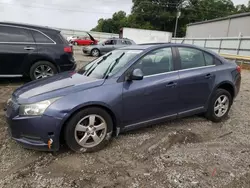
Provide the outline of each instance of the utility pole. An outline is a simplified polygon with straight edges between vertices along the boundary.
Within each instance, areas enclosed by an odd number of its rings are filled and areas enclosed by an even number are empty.
[[[174,34],[174,38],[176,38],[176,37],[178,26],[179,17],[181,16],[181,12],[180,8],[181,4],[182,6],[183,0],[179,0],[181,1],[176,5],[177,12],[176,17],[175,29]]]
[[[181,14],[181,12],[177,9],[176,21],[175,25],[174,38],[176,38],[177,31],[178,25],[178,21]]]

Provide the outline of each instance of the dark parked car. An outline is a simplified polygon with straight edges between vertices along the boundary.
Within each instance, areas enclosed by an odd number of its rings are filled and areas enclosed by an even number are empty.
[[[99,57],[99,56],[107,53],[113,50],[121,48],[132,45],[135,45],[135,42],[129,39],[111,38],[109,39],[108,39],[95,45],[91,45],[89,46],[83,47],[83,53],[87,55],[90,55],[95,57]]]
[[[0,22],[0,77],[19,77],[28,76],[33,80],[47,77],[52,76],[57,73],[65,71],[74,70],[76,66],[75,61],[73,55],[73,50],[72,48],[65,38],[61,35],[59,30],[52,29],[47,27],[43,27],[31,25],[27,25],[15,23]]]
[[[83,152],[95,151],[102,148],[110,139],[113,134],[118,135],[122,132],[167,120],[203,113],[208,119],[217,122],[223,120],[227,115],[233,102],[239,91],[241,80],[240,67],[209,51],[189,45],[179,44],[163,44],[159,45],[137,45],[115,50],[99,58],[88,64],[76,73],[65,72],[54,76],[29,83],[17,89],[8,102],[6,116],[12,138],[26,147],[36,149],[54,151],[59,149],[60,142],[64,140],[72,150]]]

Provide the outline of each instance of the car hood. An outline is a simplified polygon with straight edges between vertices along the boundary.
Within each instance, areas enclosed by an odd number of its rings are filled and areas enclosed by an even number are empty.
[[[56,97],[64,96],[70,93],[79,91],[99,86],[103,84],[105,80],[101,79],[92,78],[73,72],[63,72],[65,73],[58,74],[52,77],[47,78],[39,80],[33,81],[22,86],[14,91],[13,96],[20,104],[27,103],[31,103]]]

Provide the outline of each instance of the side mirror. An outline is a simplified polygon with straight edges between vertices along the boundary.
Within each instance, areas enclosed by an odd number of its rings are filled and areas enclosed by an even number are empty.
[[[143,77],[143,73],[141,69],[134,69],[130,75],[129,75],[127,79],[128,81],[137,80],[142,80],[144,76]]]
[[[102,43],[102,46],[105,46],[105,43]]]

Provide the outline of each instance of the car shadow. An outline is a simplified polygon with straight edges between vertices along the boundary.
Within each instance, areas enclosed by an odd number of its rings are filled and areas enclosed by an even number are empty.
[[[21,85],[25,83],[27,83],[31,81],[29,78],[0,78],[0,86],[3,86],[16,85],[16,86]]]

